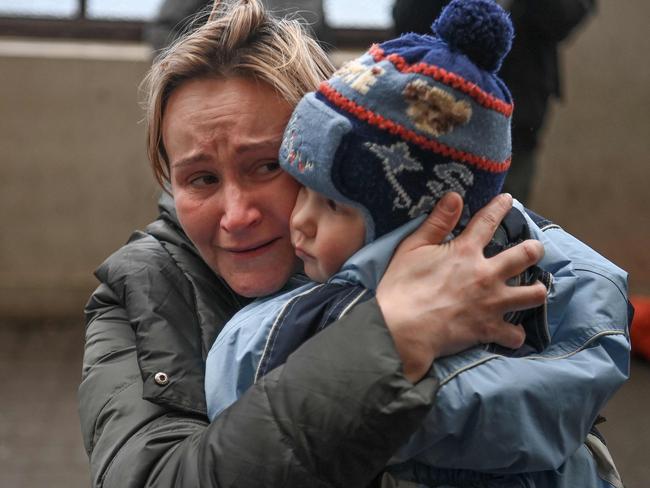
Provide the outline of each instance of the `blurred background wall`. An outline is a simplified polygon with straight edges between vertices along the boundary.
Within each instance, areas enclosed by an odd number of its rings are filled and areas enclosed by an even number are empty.
[[[138,86],[150,62],[150,49],[142,43],[100,43],[4,38],[0,38],[0,268],[0,371],[9,372],[12,379],[3,389],[0,412],[0,486],[88,486],[88,474],[76,416],[75,392],[79,377],[83,336],[82,307],[94,285],[93,270],[128,238],[133,229],[144,227],[156,214],[157,193],[145,155],[143,115],[138,105]],[[642,0],[620,2],[599,1],[599,11],[568,44],[564,52],[565,101],[553,107],[544,140],[530,207],[555,221],[630,272],[632,292],[650,294],[650,116],[650,64],[647,59],[650,43],[647,34],[650,4]],[[646,487],[650,472],[642,445],[650,436],[646,410],[649,400],[650,367],[638,360],[633,365],[632,381],[614,398],[606,412],[611,421],[603,427],[628,487]],[[338,63],[356,53],[333,51]]]
[[[137,102],[138,85],[148,66],[151,51],[144,45],[107,45],[73,42],[17,40],[0,40],[0,146],[2,150],[0,169],[0,207],[3,213],[0,237],[0,316],[26,316],[78,315],[89,292],[94,286],[92,271],[110,252],[123,243],[133,229],[142,226],[155,215],[156,190],[149,171],[145,154],[143,116]]]
[[[555,221],[628,271],[632,292],[650,294],[650,85],[650,64],[647,59],[650,48],[647,26],[650,19],[650,3],[634,0],[623,2],[598,1],[598,11],[565,51],[565,100],[563,104],[556,104],[550,118],[542,150],[538,176],[535,183],[531,208]]]

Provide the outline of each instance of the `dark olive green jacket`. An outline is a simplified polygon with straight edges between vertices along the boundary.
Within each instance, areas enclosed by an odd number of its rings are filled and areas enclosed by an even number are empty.
[[[179,227],[169,198],[162,200],[160,217],[143,232],[135,232],[127,244],[106,260],[95,273],[101,283],[86,306],[87,326],[82,382],[79,389],[79,407],[84,444],[90,459],[92,486],[105,488],[154,487],[365,487],[377,476],[391,455],[415,431],[432,404],[437,384],[430,376],[414,386],[403,377],[399,359],[375,300],[359,306],[342,320],[303,345],[286,364],[270,373],[213,423],[207,422],[204,389],[204,360],[221,327],[244,303],[206,266]]]

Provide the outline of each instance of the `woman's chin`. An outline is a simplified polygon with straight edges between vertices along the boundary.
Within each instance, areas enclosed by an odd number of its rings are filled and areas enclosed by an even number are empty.
[[[277,292],[284,286],[292,275],[296,272],[299,261],[295,255],[293,250],[287,238],[276,242],[260,255],[252,257],[236,255],[235,259],[231,253],[221,252],[206,262],[212,262],[212,268],[229,286],[236,293],[247,298],[263,297]]]
[[[262,273],[240,274],[236,276],[231,276],[230,279],[223,277],[235,293],[248,298],[255,298],[270,295],[277,292],[283,287],[290,277],[293,270],[289,270],[285,273],[281,273],[277,270],[267,273]]]

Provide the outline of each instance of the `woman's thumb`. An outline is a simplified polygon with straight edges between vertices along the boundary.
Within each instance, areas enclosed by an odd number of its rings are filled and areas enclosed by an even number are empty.
[[[426,245],[431,245],[440,244],[454,228],[458,222],[462,213],[463,203],[461,196],[457,193],[453,192],[448,192],[438,202],[430,214],[414,232],[406,239],[405,239],[400,247],[404,248],[413,249]]]

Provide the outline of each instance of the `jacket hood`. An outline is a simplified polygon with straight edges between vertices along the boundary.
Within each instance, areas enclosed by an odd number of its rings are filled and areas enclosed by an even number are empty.
[[[146,229],[147,233],[152,235],[158,239],[165,242],[169,242],[181,247],[200,257],[196,248],[184,231],[179,221],[172,195],[164,190],[158,200],[159,219],[150,224]]]

